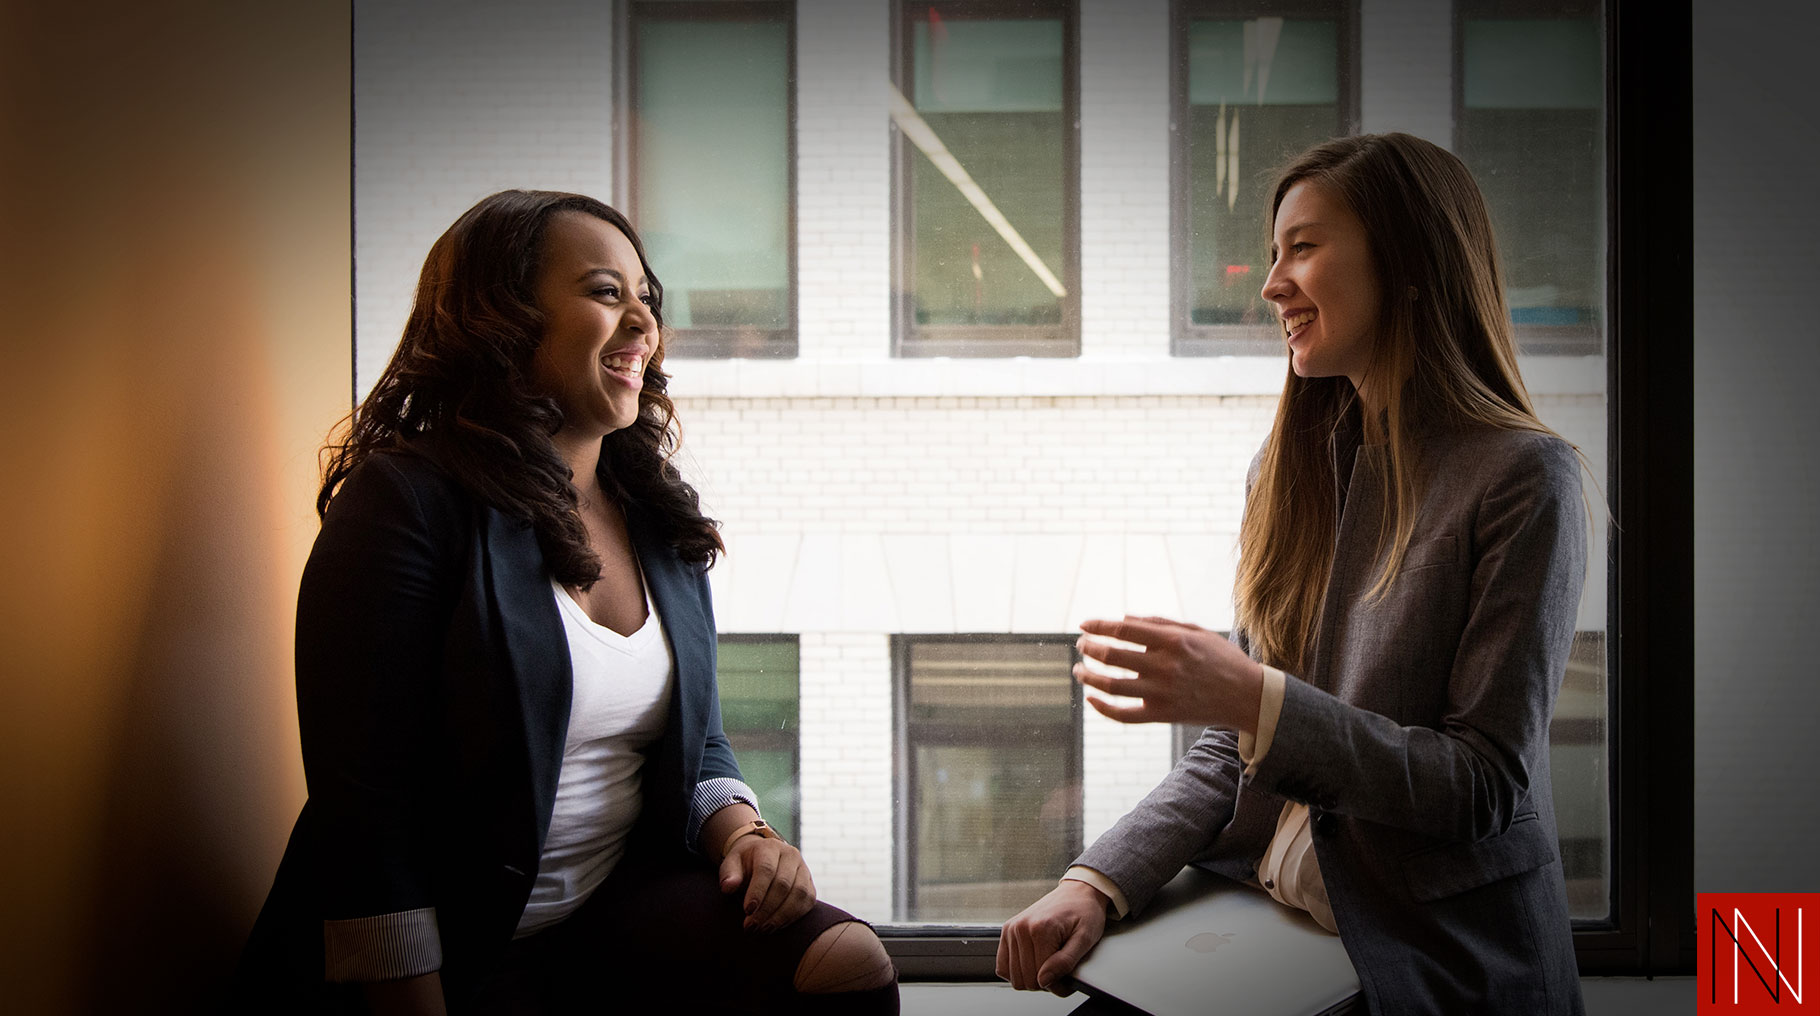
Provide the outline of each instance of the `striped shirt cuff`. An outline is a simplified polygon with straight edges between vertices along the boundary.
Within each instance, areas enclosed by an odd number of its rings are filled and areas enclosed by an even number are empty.
[[[748,785],[738,779],[722,777],[700,781],[695,787],[686,834],[686,841],[692,850],[696,848],[700,829],[709,816],[733,803],[744,803],[759,811],[758,796]]]
[[[414,910],[354,919],[324,921],[325,980],[332,983],[383,981],[411,977],[440,970],[443,959],[435,908],[420,908]]]

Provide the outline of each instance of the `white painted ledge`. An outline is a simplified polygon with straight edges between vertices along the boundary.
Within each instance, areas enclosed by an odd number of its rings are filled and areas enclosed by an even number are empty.
[[[1286,367],[1280,356],[1188,357],[1083,356],[1063,359],[1021,357],[1002,359],[921,358],[754,360],[672,359],[665,364],[672,377],[670,392],[674,398],[981,397],[1220,396],[1276,395],[1281,391]],[[1533,396],[1600,395],[1605,391],[1606,367],[1603,356],[1573,357],[1525,357],[1520,365]]]

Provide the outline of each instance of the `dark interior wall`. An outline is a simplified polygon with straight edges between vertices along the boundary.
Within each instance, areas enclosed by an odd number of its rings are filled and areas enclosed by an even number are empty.
[[[0,173],[4,173],[0,308],[0,685],[7,701],[0,711],[0,976],[11,1012],[195,1011],[233,962],[303,796],[291,683],[291,613],[300,566],[314,533],[315,448],[349,402],[349,12],[344,6],[183,3],[9,6],[0,18]]]
[[[1696,690],[1695,759],[1696,888],[1705,891],[1820,891],[1820,867],[1813,860],[1820,837],[1820,741],[1813,728],[1820,706],[1814,615],[1820,604],[1820,462],[1813,391],[1820,376],[1820,342],[1813,319],[1816,269],[1820,269],[1820,203],[1813,180],[1820,137],[1811,61],[1803,58],[1820,13],[1805,0],[1694,1],[1695,448]]]

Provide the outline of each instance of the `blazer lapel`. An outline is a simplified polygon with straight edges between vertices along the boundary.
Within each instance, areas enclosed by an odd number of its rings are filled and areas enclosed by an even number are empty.
[[[550,823],[570,713],[572,694],[572,673],[567,639],[554,598],[555,594],[533,528],[487,508],[484,537],[487,580],[505,654],[508,681],[522,722],[528,783],[536,837],[532,857],[539,850]]]
[[[628,506],[627,519],[630,536],[671,649],[676,672],[667,731],[648,759],[647,807],[656,806],[659,834],[666,836],[673,827],[679,836],[688,816],[688,796],[700,770],[700,746],[704,743],[713,704],[715,631],[700,593],[701,576],[694,568],[678,558],[673,549],[662,542],[645,519]],[[695,745],[694,751],[684,751],[686,745]]]
[[[1380,489],[1384,447],[1363,445],[1362,432],[1356,420],[1348,419],[1334,435],[1331,446],[1337,502],[1335,520],[1335,552],[1310,654],[1308,673],[1299,676],[1323,691],[1335,692],[1331,654],[1347,620],[1347,605],[1358,592],[1356,585],[1362,575],[1371,574],[1371,563],[1376,557],[1376,530],[1383,507]]]

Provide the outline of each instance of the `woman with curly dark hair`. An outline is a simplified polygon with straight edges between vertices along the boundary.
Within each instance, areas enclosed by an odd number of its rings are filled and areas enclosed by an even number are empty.
[[[674,1002],[692,1011],[896,1012],[892,965],[870,928],[817,898],[804,858],[762,821],[722,731],[715,681],[715,632],[706,573],[724,544],[670,460],[678,440],[663,364],[662,291],[631,225],[616,210],[577,194],[506,190],[472,207],[431,248],[400,347],[329,456],[317,506],[324,522],[302,579],[298,616],[296,679],[308,798],[235,980],[235,1002],[258,1011],[491,1012],[583,1011]]]

